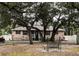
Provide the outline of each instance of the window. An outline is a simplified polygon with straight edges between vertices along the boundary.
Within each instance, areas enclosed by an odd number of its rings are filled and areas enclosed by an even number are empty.
[[[23,35],[27,35],[27,31],[23,31]]]
[[[47,33],[46,31],[46,35],[50,35],[50,34],[49,30]]]
[[[16,34],[20,34],[20,30],[19,32],[17,29]]]

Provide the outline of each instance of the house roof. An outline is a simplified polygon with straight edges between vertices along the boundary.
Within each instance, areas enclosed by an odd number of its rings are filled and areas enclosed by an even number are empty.
[[[17,27],[13,29],[11,30],[27,30],[26,27]]]
[[[65,29],[60,29],[59,27],[58,31],[59,31],[62,32],[60,31],[65,32]]]
[[[15,28],[11,30],[27,30],[27,28],[25,27],[17,27]],[[53,27],[51,26],[49,26],[46,30],[48,31],[52,31]],[[43,30],[43,27],[41,26],[33,26],[41,30]],[[58,31],[66,31],[63,29],[58,29]],[[31,30],[36,30],[32,28]]]

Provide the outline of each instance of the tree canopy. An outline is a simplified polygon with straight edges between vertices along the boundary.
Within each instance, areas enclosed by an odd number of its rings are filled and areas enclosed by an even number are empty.
[[[70,28],[74,29],[79,27],[79,6],[78,8],[79,4],[79,3],[75,2],[42,2],[44,3],[40,2],[1,2],[0,5],[0,28],[4,28],[10,25],[13,27],[15,27],[16,24],[18,24],[18,25],[26,27],[28,30],[30,38],[30,42],[32,43],[31,33],[29,32],[31,32],[31,28],[32,28],[36,29],[40,34],[42,38],[43,36],[42,40],[44,41],[46,40],[45,35],[46,37],[46,29],[50,26],[52,26],[53,27],[52,32],[52,34],[50,40],[53,41],[54,41],[54,37],[59,28],[64,28],[65,30],[69,30],[67,31],[70,36],[70,32],[71,30]],[[41,31],[39,31],[41,30],[33,26],[35,23],[35,22],[39,22],[40,20],[41,22],[40,26],[43,26],[44,30],[44,35],[42,35]]]

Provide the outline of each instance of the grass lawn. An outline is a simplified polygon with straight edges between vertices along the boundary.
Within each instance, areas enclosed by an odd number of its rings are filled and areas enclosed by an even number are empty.
[[[43,46],[47,44],[43,44],[37,43],[39,44],[32,44],[34,45],[26,44],[19,44],[11,45],[13,44],[9,45],[4,45],[0,46],[0,55],[3,56],[79,56],[79,45],[61,45],[62,49],[61,47],[61,50],[55,49],[51,48],[53,49],[49,49],[48,53],[46,49],[45,50]]]

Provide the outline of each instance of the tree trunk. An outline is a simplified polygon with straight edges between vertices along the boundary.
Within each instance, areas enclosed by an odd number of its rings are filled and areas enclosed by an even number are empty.
[[[55,42],[55,37],[54,39],[56,32],[57,34],[58,28],[60,28],[62,24],[63,23],[59,24],[58,26],[54,26],[52,31],[52,35],[50,39],[50,41]]]
[[[44,31],[43,36],[44,36],[42,40],[43,40],[44,43],[46,40],[46,27],[44,25],[44,29],[43,33]]]
[[[68,28],[68,35],[72,35],[70,33],[70,28]]]
[[[55,35],[55,32],[53,30],[52,35],[50,39],[50,41],[55,42],[55,37],[54,39]]]
[[[33,44],[31,32],[31,28],[27,28],[28,30],[28,32],[30,44]]]
[[[59,27],[55,28],[57,29],[54,28],[52,32],[52,37],[51,35],[50,41],[55,42],[55,34],[56,34]]]

